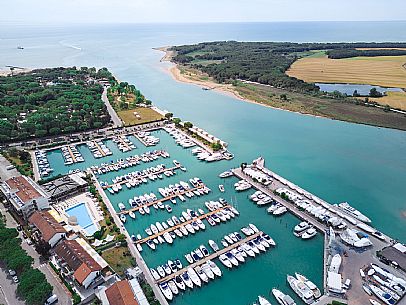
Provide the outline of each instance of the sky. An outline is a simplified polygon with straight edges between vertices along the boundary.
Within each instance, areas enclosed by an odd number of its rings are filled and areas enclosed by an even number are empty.
[[[201,22],[268,22],[291,21],[375,21],[406,20],[406,0],[198,0],[62,0],[0,0],[2,11],[0,22],[47,23],[178,23]]]

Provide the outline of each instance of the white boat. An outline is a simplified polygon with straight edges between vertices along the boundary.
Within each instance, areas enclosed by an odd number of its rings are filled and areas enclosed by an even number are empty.
[[[177,275],[176,277],[175,275],[174,281],[178,288],[182,290],[185,290],[186,288],[185,284],[181,277],[182,276]]]
[[[153,277],[155,280],[159,280],[161,278],[159,274],[155,269],[151,268],[150,269],[151,273]]]
[[[190,288],[193,288],[194,285],[193,282],[190,277],[188,273],[188,272],[184,271],[186,272],[182,273],[181,277],[186,286]]]
[[[310,227],[310,224],[308,222],[304,221],[300,223],[294,227],[294,232],[296,233],[300,233],[302,232]]]
[[[179,292],[178,288],[177,287],[177,286],[173,280],[169,280],[171,281],[168,281],[168,285],[174,295],[177,295]]]
[[[259,232],[258,228],[253,224],[250,223],[249,226],[255,233]]]
[[[209,279],[207,275],[203,272],[200,266],[196,266],[194,269],[197,274],[202,281],[206,283],[210,280]]]
[[[224,192],[225,190],[224,185],[221,184],[217,187],[219,187],[220,192]]]
[[[212,240],[209,240],[208,242],[210,246],[215,252],[219,250],[219,246]]]
[[[341,265],[342,259],[340,255],[341,254],[335,254],[332,258],[331,263],[330,261],[329,271],[332,272],[339,273],[339,270]],[[362,270],[361,268],[360,270]]]
[[[216,276],[221,277],[222,273],[221,269],[213,262],[213,261],[209,260],[205,263],[208,264],[213,272]]]
[[[338,203],[338,207],[352,216],[359,220],[363,222],[370,223],[371,221],[370,219],[359,211],[348,204],[348,202]]]
[[[312,282],[304,276],[298,273],[295,273],[296,279],[302,282],[312,291],[315,298],[317,299],[321,297],[321,293],[318,287]]]
[[[161,290],[165,297],[166,298],[169,300],[172,300],[173,299],[173,295],[172,291],[169,286],[165,281],[164,283],[160,283],[159,285]]]
[[[294,301],[289,295],[285,294],[279,290],[273,287],[272,292],[275,298],[278,302],[279,304],[284,305],[296,305],[296,303]]]
[[[307,240],[305,239],[310,239],[317,235],[317,230],[314,228],[312,227],[308,229],[301,235],[301,238]]]
[[[200,287],[201,285],[201,281],[199,277],[193,268],[189,267],[187,270],[187,272],[190,277],[190,278],[194,284]]]
[[[161,277],[165,277],[166,275],[164,268],[162,266],[158,266],[157,269],[157,271]]]
[[[127,222],[126,221],[126,216],[124,214],[120,214],[120,219],[122,222],[123,223]]]
[[[377,300],[370,299],[369,300],[372,305],[380,305],[382,304],[376,301]]]
[[[133,211],[129,211],[128,215],[133,219],[137,218],[136,217],[134,212]]]
[[[226,171],[224,172],[223,172],[220,174],[219,175],[220,178],[225,178],[233,176],[233,175],[232,171]]]
[[[258,296],[258,300],[260,305],[271,305],[271,304],[267,299],[262,296]]]
[[[295,277],[288,275],[287,280],[290,286],[293,290],[306,304],[310,304],[314,303],[314,296],[312,291],[302,282],[296,279]]]
[[[380,300],[389,305],[392,305],[396,303],[396,302],[392,295],[389,294],[377,286],[370,284],[369,286],[371,290]]]
[[[282,215],[287,212],[287,208],[284,206],[282,206],[278,208],[274,211],[273,212],[272,214],[275,216],[279,216]]]
[[[206,275],[209,279],[214,279],[215,277],[214,273],[211,268],[210,266],[207,262],[205,263],[201,266],[201,269]]]
[[[220,262],[225,266],[228,268],[232,268],[232,264],[230,260],[229,260],[225,254],[221,254],[219,257]]]

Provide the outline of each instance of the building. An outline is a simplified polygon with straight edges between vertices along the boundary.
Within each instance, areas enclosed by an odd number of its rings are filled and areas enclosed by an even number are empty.
[[[24,176],[17,176],[9,179],[4,182],[0,185],[0,188],[10,203],[12,207],[16,212],[19,215],[26,219],[36,210],[41,210],[49,208],[49,202],[47,194],[42,190],[40,186],[36,184],[33,180],[28,177]]]
[[[381,258],[385,263],[390,264],[397,266],[404,271],[406,271],[406,247],[405,245],[400,243],[395,243],[397,244],[392,245],[381,250],[379,254]]]
[[[102,271],[108,264],[95,252],[91,254],[76,240],[64,240],[55,247],[56,260],[61,268],[61,271],[64,276],[72,277],[75,282],[86,289],[100,276]],[[99,263],[95,260],[99,260]]]
[[[96,294],[101,301],[103,305],[150,305],[137,279],[135,278],[129,280],[124,280],[116,282],[108,288],[102,287]]]
[[[61,177],[49,182],[42,185],[42,187],[47,194],[49,199],[53,203],[61,201],[76,194],[86,191],[88,183],[82,178],[80,174],[73,174]]]
[[[37,237],[37,240],[41,239],[47,243],[52,247],[53,247],[62,239],[66,237],[66,231],[61,224],[57,222],[55,218],[47,211],[36,211],[30,216],[29,221],[30,225],[37,228],[33,235]]]

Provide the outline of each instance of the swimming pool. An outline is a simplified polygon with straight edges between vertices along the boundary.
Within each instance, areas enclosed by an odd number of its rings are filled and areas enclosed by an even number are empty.
[[[69,215],[67,216],[76,216],[77,218],[78,223],[86,232],[89,236],[93,235],[98,229],[97,228],[89,214],[89,212],[87,208],[85,203],[81,203],[64,211]]]

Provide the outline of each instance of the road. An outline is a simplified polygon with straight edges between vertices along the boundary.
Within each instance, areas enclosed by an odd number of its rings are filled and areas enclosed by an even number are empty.
[[[49,265],[47,261],[41,260],[40,256],[35,250],[32,246],[28,245],[27,242],[20,233],[20,237],[22,240],[22,248],[27,251],[30,256],[34,258],[33,268],[39,269],[46,277],[48,281],[53,288],[53,293],[57,295],[59,299],[55,304],[66,305],[72,305],[71,297],[69,292]],[[1,269],[0,274],[0,285],[2,289],[0,289],[0,305],[3,299],[7,298],[5,304],[15,305],[24,304],[24,302],[19,303],[16,299],[15,290],[17,286],[16,284],[12,284],[10,279],[3,280],[6,278],[6,270]],[[12,227],[14,228],[18,225],[15,221],[7,211],[2,203],[0,203],[1,214],[6,216],[6,221],[7,227]],[[2,290],[6,294],[1,294]],[[2,298],[3,295],[5,298]]]
[[[0,154],[0,178],[3,182],[4,181],[14,176],[18,176],[20,175],[18,171],[15,168],[10,170],[5,169],[12,164],[4,157],[4,156]]]
[[[115,111],[112,107],[108,99],[107,94],[107,89],[105,86],[102,95],[102,100],[105,104],[115,127],[122,127],[123,125],[122,121],[121,120]]]

